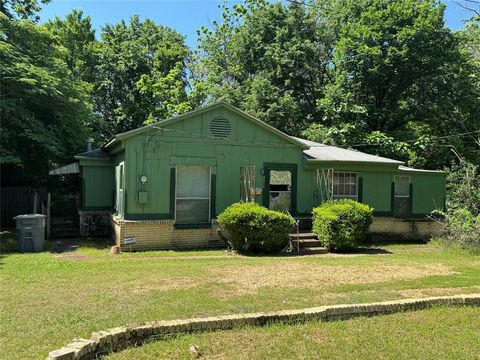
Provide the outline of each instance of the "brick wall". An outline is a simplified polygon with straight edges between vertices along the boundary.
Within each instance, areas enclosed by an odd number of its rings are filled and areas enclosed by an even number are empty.
[[[370,239],[375,240],[379,239],[386,240],[429,240],[431,237],[436,235],[442,228],[442,224],[436,221],[428,219],[399,219],[387,217],[375,217],[372,224],[369,229],[369,235]]]
[[[135,236],[137,244],[131,245],[131,250],[147,250],[151,249],[160,250],[203,248],[212,248],[225,246],[220,238],[218,232],[218,226],[213,221],[211,228],[176,229],[174,226],[174,220],[149,220],[135,221],[123,220],[116,217],[112,216],[111,220],[115,242],[116,244],[121,246],[121,251],[130,251],[130,245],[125,246],[121,245],[121,241],[126,237]]]

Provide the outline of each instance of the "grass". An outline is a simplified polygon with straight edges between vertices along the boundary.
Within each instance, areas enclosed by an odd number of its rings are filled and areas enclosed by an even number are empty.
[[[384,254],[325,255],[309,257],[248,257],[231,255],[223,251],[153,252],[111,255],[108,247],[100,242],[82,244],[75,256],[46,252],[34,254],[2,254],[0,261],[0,359],[31,359],[44,358],[48,352],[69,342],[76,337],[88,337],[91,332],[130,323],[163,319],[184,318],[246,312],[301,308],[329,304],[380,301],[402,298],[480,292],[480,258],[457,251],[445,251],[430,245],[419,245],[412,247],[383,246]]]
[[[188,349],[191,344],[195,344],[204,358],[227,359],[412,359],[478,359],[480,352],[480,310],[476,308],[435,308],[427,310],[370,318],[358,318],[353,320],[327,323],[311,322],[300,325],[275,324],[261,328],[247,328],[182,336],[169,340],[152,342],[137,348],[131,348],[119,353],[108,355],[107,360],[117,360],[136,359],[149,360],[165,358],[172,359],[191,359]]]

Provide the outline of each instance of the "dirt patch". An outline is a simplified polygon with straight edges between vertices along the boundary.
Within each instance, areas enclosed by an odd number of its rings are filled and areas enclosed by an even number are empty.
[[[90,261],[93,259],[92,258],[86,255],[80,254],[74,252],[72,253],[64,253],[56,255],[54,255],[54,257],[62,259],[65,259],[73,261],[80,262]]]
[[[152,278],[137,280],[124,283],[120,286],[117,286],[114,291],[118,293],[126,293],[143,294],[148,293],[154,291],[169,291],[181,289],[185,289],[195,287],[199,285],[198,279],[187,277],[150,277]]]
[[[333,285],[378,283],[399,280],[411,280],[428,276],[438,275],[442,276],[449,275],[454,273],[450,267],[441,264],[387,265],[364,266],[348,265],[315,265],[289,261],[283,261],[272,265],[228,265],[212,269],[211,278],[217,278],[228,286],[235,294],[244,293],[254,293],[264,287],[292,287],[318,289],[324,289]]]

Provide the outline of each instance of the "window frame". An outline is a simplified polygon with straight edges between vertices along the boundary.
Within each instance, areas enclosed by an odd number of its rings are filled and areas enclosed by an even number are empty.
[[[335,171],[334,169],[333,173],[332,186],[332,199],[334,200],[345,199],[351,199],[357,201],[358,201],[359,191],[358,185],[359,183],[359,179],[358,172],[350,171]],[[354,175],[355,177],[355,195],[337,194],[335,194],[335,178],[336,174],[345,174]],[[343,189],[345,190],[345,184],[346,186],[345,182],[343,185]],[[353,183],[349,183],[348,185],[353,185]],[[343,178],[345,179],[345,175]]]
[[[211,210],[212,180],[212,166],[206,165],[175,165],[175,190],[174,213],[174,220],[176,224],[186,225],[191,224],[207,224],[211,223]],[[180,167],[206,167],[209,169],[208,174],[209,172],[208,187],[208,197],[177,197],[178,187],[178,175],[179,173],[178,168]],[[208,221],[204,222],[196,222],[192,223],[186,222],[177,222],[177,200],[208,200]]]
[[[394,197],[403,198],[409,198],[410,196],[410,192],[411,176],[407,175],[394,175]],[[407,190],[407,195],[397,195],[396,191],[397,179],[398,178],[406,178],[408,179]]]

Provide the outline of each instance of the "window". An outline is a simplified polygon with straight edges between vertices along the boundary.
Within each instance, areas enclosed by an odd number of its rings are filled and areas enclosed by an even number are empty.
[[[175,214],[175,219],[177,223],[206,223],[210,221],[210,191],[211,187],[210,182],[211,175],[210,167],[206,166],[177,166],[176,171],[176,191]]]
[[[409,197],[410,177],[408,176],[395,176],[395,197]]]
[[[357,173],[349,172],[334,172],[333,179],[333,199],[349,198],[355,200],[356,200],[358,195],[357,188]]]

